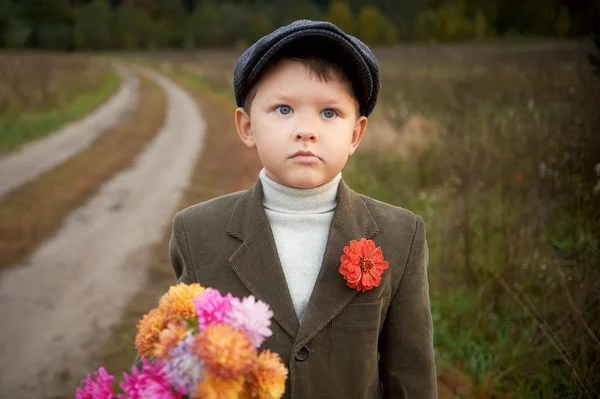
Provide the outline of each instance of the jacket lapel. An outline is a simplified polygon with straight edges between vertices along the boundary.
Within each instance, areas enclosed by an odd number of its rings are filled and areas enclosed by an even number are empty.
[[[321,268],[312,293],[294,345],[294,350],[298,350],[304,345],[345,307],[358,292],[348,287],[339,271],[341,257],[343,253],[343,249],[352,240],[359,240],[364,237],[370,240],[379,230],[369,211],[359,195],[348,187],[342,179],[338,187],[337,204],[332,222]]]
[[[229,263],[242,282],[253,295],[270,306],[274,314],[274,319],[295,339],[294,350],[298,349],[304,345],[343,309],[358,292],[348,287],[339,272],[340,260],[344,248],[352,240],[359,240],[363,237],[370,239],[379,231],[377,226],[366,206],[358,194],[349,188],[342,179],[338,187],[337,203],[330,229],[322,264],[301,325],[298,321],[277,251],[271,228],[263,206],[263,193],[261,183],[259,179],[256,184],[243,194],[233,210],[227,228],[227,233],[243,242],[240,246],[229,258]]]
[[[274,314],[274,318],[292,337],[296,337],[299,325],[287,284],[281,265],[270,225],[263,206],[263,190],[259,179],[256,184],[243,194],[234,209],[230,218],[227,229],[228,234],[243,241],[239,248],[230,256],[229,263],[242,282],[253,295],[270,306]]]

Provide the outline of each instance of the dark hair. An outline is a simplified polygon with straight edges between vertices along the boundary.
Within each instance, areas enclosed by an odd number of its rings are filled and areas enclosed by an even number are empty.
[[[350,83],[352,90],[353,97],[357,100],[357,115],[360,115],[358,100],[351,80],[343,68],[338,64],[328,59],[314,55],[300,55],[296,56],[285,56],[279,57],[271,62],[263,71],[249,89],[243,103],[243,108],[250,115],[251,104],[257,92],[257,88],[262,76],[271,69],[278,63],[283,60],[291,60],[299,62],[307,68],[313,76],[314,76],[321,82],[328,82],[332,80],[337,80]]]

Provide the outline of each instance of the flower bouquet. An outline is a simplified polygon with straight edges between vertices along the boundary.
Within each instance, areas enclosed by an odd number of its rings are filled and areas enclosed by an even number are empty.
[[[82,381],[76,392],[76,399],[89,399],[196,398],[203,399],[240,398],[276,399],[283,395],[288,372],[278,355],[267,350],[258,353],[257,349],[272,332],[269,328],[272,313],[267,304],[255,300],[254,296],[238,299],[229,294],[223,296],[215,289],[206,289],[196,283],[189,285],[181,283],[173,287],[160,299],[158,307],[153,309],[139,321],[135,345],[142,360],[142,368],[133,367],[131,374],[123,373],[123,381],[119,384],[103,367]]]

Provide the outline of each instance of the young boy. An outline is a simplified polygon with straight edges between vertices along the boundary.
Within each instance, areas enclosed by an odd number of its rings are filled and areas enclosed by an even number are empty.
[[[357,149],[367,126],[367,117],[375,107],[380,88],[379,65],[368,46],[328,22],[297,21],[262,38],[242,54],[234,68],[234,91],[238,108],[235,113],[235,122],[240,138],[246,146],[256,149],[264,167],[255,185],[248,190],[229,194],[188,208],[175,214],[169,254],[179,282],[199,283],[239,297],[252,295],[270,305],[273,312],[272,335],[263,345],[281,356],[289,371],[285,397],[302,399],[397,398],[435,399],[437,394],[427,273],[428,253],[423,220],[411,212],[356,193],[343,182],[341,172],[347,160]],[[368,245],[365,240],[372,240],[381,252]]]

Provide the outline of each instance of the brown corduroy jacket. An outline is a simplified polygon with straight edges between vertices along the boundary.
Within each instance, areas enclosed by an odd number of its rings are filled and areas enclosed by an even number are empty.
[[[341,181],[338,187],[337,202],[322,265],[301,324],[299,324],[280,262],[269,222],[263,207],[263,192],[260,180],[248,190],[230,194],[186,208],[175,215],[169,250],[170,259],[179,282],[198,283],[238,297],[252,295],[270,305],[273,312],[272,335],[262,346],[280,354],[289,371],[284,398],[304,399],[399,398],[429,399],[437,397],[437,393],[427,272],[428,256],[424,224],[421,218],[408,211],[356,193]],[[390,267],[384,271],[380,286],[369,291],[359,292],[347,286],[338,269],[344,246],[363,237],[373,240],[380,247]]]

